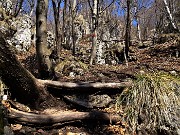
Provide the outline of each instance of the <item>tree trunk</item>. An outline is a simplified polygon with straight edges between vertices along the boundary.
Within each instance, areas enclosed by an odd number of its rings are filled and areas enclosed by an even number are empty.
[[[141,32],[140,25],[139,21],[140,23],[138,16],[137,19],[137,31],[138,39],[141,43],[142,39],[141,38]]]
[[[126,26],[125,41],[125,54],[126,56],[124,57],[128,58],[129,57],[129,53],[128,55],[129,52],[130,40],[130,35],[131,23],[130,19],[131,21],[130,16],[130,2],[131,4],[130,0],[127,0],[127,13]]]
[[[67,2],[67,0],[64,0],[63,14],[63,18],[62,27],[61,39],[61,43],[66,43],[65,38],[65,31],[66,33],[65,28],[65,22],[67,22],[66,19],[67,21],[66,16]]]
[[[170,22],[173,27],[174,30],[178,30],[176,26],[171,13],[167,2],[166,0],[163,0],[164,3],[166,8],[167,12],[168,13]]]
[[[98,0],[94,0],[93,2],[93,6],[92,21],[92,36],[93,34],[92,41],[92,47],[90,61],[90,65],[92,65],[94,60],[95,63],[96,54],[97,42],[97,23],[98,19],[97,21],[98,9]]]
[[[138,1],[136,0],[135,2],[136,6],[134,7],[135,13],[136,14],[135,19],[137,23],[137,35],[136,36],[140,42],[142,41],[141,36],[140,22],[140,20],[138,14]]]
[[[75,33],[74,33],[74,28],[75,26],[74,25],[73,17],[72,17],[71,27],[72,29],[71,29],[72,32],[71,33],[72,35],[71,36],[72,36],[72,53],[75,56],[75,53],[76,53],[76,42],[75,42]],[[73,15],[72,15],[73,16]]]
[[[49,49],[48,51],[47,44],[47,16],[48,4],[48,0],[39,0],[37,1],[36,16],[36,48],[38,63],[39,64],[38,66],[39,74],[42,79],[46,79],[49,78],[51,72],[52,66],[52,64],[49,58],[49,57],[51,53]]]
[[[52,0],[54,15],[55,29],[55,44],[56,42],[55,46],[55,50],[54,48],[56,55],[60,53],[59,51],[61,50],[61,40],[60,37],[61,39],[59,32],[60,26],[59,19],[59,15],[60,13],[59,12],[60,8],[61,0],[59,0],[57,3],[57,7],[56,4],[55,0]]]
[[[75,55],[76,51],[75,53],[76,49],[76,45],[75,36],[75,27],[74,22],[76,10],[76,4],[77,4],[76,0],[72,0],[74,1],[70,1],[71,7],[70,11],[71,9],[71,32],[72,36],[71,34],[72,38],[72,54]]]
[[[42,102],[46,100],[49,95],[44,89],[45,87],[39,83],[37,79],[28,71],[23,67],[17,59],[15,55],[11,50],[8,43],[5,41],[1,33],[0,34],[0,76],[2,80],[6,85],[8,87],[12,97],[16,98],[18,102],[28,105],[29,105],[34,108],[38,106],[40,102]]]

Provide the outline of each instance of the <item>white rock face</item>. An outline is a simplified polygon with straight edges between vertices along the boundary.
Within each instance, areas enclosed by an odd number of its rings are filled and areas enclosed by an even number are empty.
[[[110,40],[110,34],[109,29],[105,27],[102,31],[102,37],[101,37],[103,41],[107,41]]]
[[[76,46],[75,45],[76,49],[78,47],[80,38],[82,38],[83,31],[81,25],[77,24],[75,24],[74,31],[74,38]],[[71,48],[72,48],[72,47],[71,46]]]
[[[4,34],[5,32],[5,37],[10,45],[11,45],[16,47],[18,51],[26,51],[30,48],[31,44],[31,20],[30,16],[26,15],[25,15],[14,18],[11,20],[7,20],[9,21],[7,25],[5,26],[0,26],[1,32],[2,30]],[[11,14],[13,10],[13,5],[11,1],[12,0],[0,0],[0,7],[4,9],[7,15],[11,15]],[[10,30],[12,29],[9,27],[13,27],[17,30],[15,34],[14,33],[14,32]],[[2,18],[2,22],[3,20],[5,18]]]
[[[26,15],[22,15],[24,16],[17,17],[12,23],[12,25],[16,27],[17,31],[14,35],[9,41],[8,39],[9,44],[14,46],[16,47],[18,51],[26,51],[30,48],[31,44],[31,29],[32,25],[31,24],[31,20],[30,16]]]
[[[15,32],[15,29],[12,29],[10,24],[9,26],[10,22],[11,23],[9,19],[7,23],[7,20],[5,23],[4,19],[5,19],[3,15],[4,14],[0,14],[0,22],[1,20],[0,30],[5,38],[10,37],[12,37]],[[12,2],[9,0],[0,0],[0,8],[1,8],[5,11],[7,16],[11,14],[12,10]]]
[[[13,5],[11,1],[12,0],[0,0],[0,7],[1,7],[7,12],[5,13],[11,14],[12,13]]]
[[[105,64],[105,59],[103,57],[104,52],[103,51],[105,47],[105,43],[103,42],[98,41],[97,48],[97,63],[100,64]]]
[[[36,45],[35,44],[36,39],[35,39],[31,39],[32,35],[34,35],[34,38],[36,37],[35,30],[31,30],[33,29],[30,16],[26,15],[24,15],[22,16],[17,18],[12,24],[12,25],[16,27],[17,31],[11,39],[9,40],[8,41],[9,44],[14,46],[18,49],[17,50],[21,52],[22,51],[28,51],[32,44]],[[47,34],[47,47],[49,48],[53,48],[55,40],[54,35],[52,32],[48,31]]]
[[[55,38],[54,34],[50,31],[47,31],[47,46],[48,48],[52,48],[53,49],[55,42]]]
[[[16,17],[18,18],[13,18],[13,20],[9,20],[10,24],[16,28],[17,32],[13,35],[14,32],[9,29],[9,28],[4,26],[0,26],[0,30],[2,31],[6,38],[9,44],[16,47],[19,52],[25,51],[29,51],[28,50],[31,46],[36,41],[35,38],[33,40],[31,39],[32,35],[36,36],[35,34],[35,30],[32,30],[33,28],[31,17],[28,15],[24,14],[21,16]],[[0,7],[1,7],[5,10],[7,14],[11,14],[12,12],[13,6],[11,0],[0,0]],[[55,41],[54,35],[52,32],[48,31],[47,34],[47,44],[48,48],[52,48],[54,45],[54,39]],[[2,19],[3,21],[3,18]]]

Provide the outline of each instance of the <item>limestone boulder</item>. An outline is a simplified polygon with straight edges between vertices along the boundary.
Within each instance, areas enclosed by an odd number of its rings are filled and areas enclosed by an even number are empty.
[[[111,97],[106,94],[100,95],[84,95],[80,94],[82,95],[65,96],[64,97],[68,100],[81,106],[88,108],[104,108],[108,106],[113,100]]]
[[[52,50],[55,44],[55,38],[54,34],[50,31],[47,31],[47,45],[49,49],[51,48]]]
[[[1,7],[5,10],[7,14],[11,14],[13,9],[13,5],[11,0],[0,0],[0,7]]]
[[[16,32],[12,38],[8,40],[9,44],[16,47],[18,51],[26,51],[30,48],[31,44],[31,26],[32,28],[31,20],[30,16],[26,15],[22,15],[24,16],[20,16],[13,20],[11,25],[15,27],[16,27],[17,32]]]

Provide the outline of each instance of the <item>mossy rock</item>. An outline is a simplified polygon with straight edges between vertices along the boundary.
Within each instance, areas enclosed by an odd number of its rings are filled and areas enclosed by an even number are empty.
[[[110,97],[106,94],[102,94],[104,95],[78,95],[70,96],[66,96],[64,97],[70,101],[74,101],[72,102],[79,104],[81,106],[88,108],[103,108],[108,106],[112,101],[111,97]]]
[[[68,74],[72,71],[76,72],[80,72],[81,71],[82,73],[82,69],[84,71],[88,70],[88,65],[82,62],[77,60],[73,61],[67,60],[65,60],[60,63],[55,67],[55,71],[66,75],[70,75]]]

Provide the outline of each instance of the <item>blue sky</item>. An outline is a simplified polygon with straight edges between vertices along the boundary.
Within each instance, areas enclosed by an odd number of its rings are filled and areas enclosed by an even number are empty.
[[[140,7],[145,6],[147,8],[149,8],[154,0],[138,0],[139,3],[138,4]],[[118,10],[115,11],[114,14],[116,13],[118,16],[124,16],[124,15],[126,11],[126,9],[123,9],[121,6],[120,7],[116,1],[116,6],[118,6]],[[48,15],[48,20],[53,20],[54,16],[53,18],[52,5],[52,4],[51,0],[49,0],[49,10],[52,10],[48,12],[52,14]],[[27,7],[25,9],[27,12],[29,10],[29,6],[27,6],[27,1],[24,1],[24,2],[23,6]],[[136,20],[133,20],[133,25],[137,25],[137,24]],[[61,8],[65,7],[64,6],[64,2],[61,2]],[[109,4],[111,1],[111,0],[110,1],[108,0]],[[123,0],[120,1],[122,2]]]

